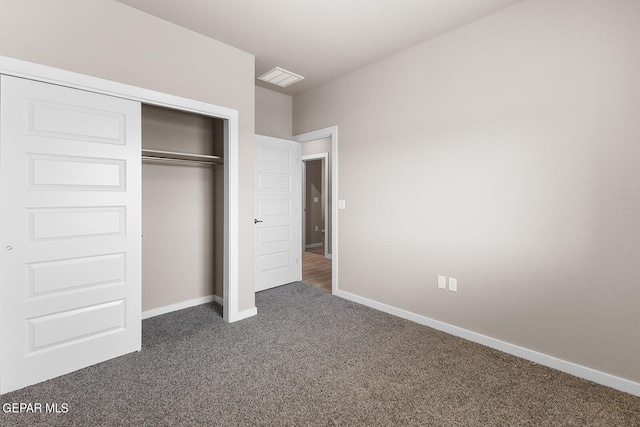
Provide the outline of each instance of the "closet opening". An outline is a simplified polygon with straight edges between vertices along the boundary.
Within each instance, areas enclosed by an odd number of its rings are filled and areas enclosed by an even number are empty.
[[[224,268],[224,190],[225,168],[224,156],[225,120],[199,114],[142,104],[142,311],[145,318],[192,306],[211,302],[218,313],[222,316]]]

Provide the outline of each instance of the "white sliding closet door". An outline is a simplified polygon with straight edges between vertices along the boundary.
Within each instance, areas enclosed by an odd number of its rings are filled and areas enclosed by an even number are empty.
[[[141,349],[141,199],[140,156],[141,144],[140,103],[109,96],[3,75],[0,82],[0,291],[0,392],[4,393]]]

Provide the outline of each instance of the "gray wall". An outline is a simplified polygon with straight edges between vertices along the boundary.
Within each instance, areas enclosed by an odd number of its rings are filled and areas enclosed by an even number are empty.
[[[523,2],[294,97],[294,135],[337,124],[339,128],[339,198],[346,200],[347,209],[339,213],[339,289],[633,381],[640,381],[640,267],[640,119],[640,2],[624,0],[538,0]],[[458,293],[436,289],[436,275],[458,278]]]
[[[0,55],[11,57],[133,85],[239,110],[239,226],[239,311],[255,307],[254,290],[254,229],[253,225],[254,181],[254,56],[237,49],[111,0],[57,0],[2,0],[2,12],[0,16]]]
[[[255,133],[262,135],[285,139],[291,139],[292,135],[292,97],[287,95],[257,86],[255,86]]]

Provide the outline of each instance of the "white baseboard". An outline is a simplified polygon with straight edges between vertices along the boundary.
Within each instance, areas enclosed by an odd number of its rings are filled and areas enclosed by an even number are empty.
[[[640,397],[640,383],[625,379],[535,351],[455,326],[372,300],[343,291],[337,290],[335,295],[354,302],[362,304],[387,313],[418,323],[486,346],[569,374]]]
[[[224,299],[222,297],[215,295],[213,295],[213,301],[222,306],[224,306]]]
[[[314,243],[310,244],[306,244],[305,247],[307,249],[314,248],[318,247],[323,246],[323,243]]]
[[[142,312],[142,320],[157,316],[169,313],[175,311],[184,309],[199,305],[208,303],[214,301],[219,304],[223,306],[223,300],[221,297],[214,295],[209,295],[211,296],[202,297],[181,302],[149,310]]]
[[[250,317],[258,315],[257,314],[257,307],[252,307],[252,308],[238,312],[233,318],[234,319],[229,319],[229,323],[230,323],[243,320]]]
[[[142,312],[142,320],[146,319],[191,307],[212,302],[212,301],[224,306],[224,302],[223,298],[216,295],[211,295],[209,296],[203,297],[181,302],[158,308],[149,310]],[[252,308],[239,312],[229,320],[230,323],[242,320],[257,315],[257,307]]]

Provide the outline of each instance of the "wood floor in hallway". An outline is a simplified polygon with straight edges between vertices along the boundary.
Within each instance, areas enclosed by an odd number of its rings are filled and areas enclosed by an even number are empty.
[[[331,293],[332,286],[331,279],[332,281],[331,259],[326,258],[322,255],[308,251],[304,251],[302,255],[302,261],[303,265],[302,272],[302,282],[322,289]]]

